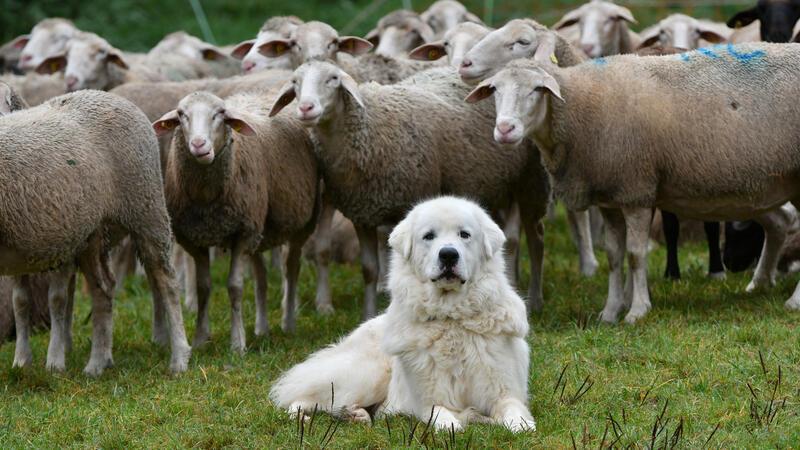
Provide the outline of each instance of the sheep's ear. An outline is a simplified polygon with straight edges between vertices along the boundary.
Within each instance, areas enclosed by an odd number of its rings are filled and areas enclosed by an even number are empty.
[[[30,39],[30,35],[28,34],[24,34],[26,35],[21,35],[12,41],[11,46],[12,48],[20,50],[23,49]]]
[[[152,126],[157,136],[162,136],[167,133],[175,129],[180,123],[178,115],[177,110],[173,110],[166,113],[159,119],[152,124]]]
[[[795,43],[800,43],[800,33],[799,33],[793,37],[795,38],[791,41]]]
[[[379,44],[380,36],[379,30],[377,28],[373,29],[368,33],[366,34],[364,39],[368,41],[375,47]]]
[[[109,52],[106,57],[106,61],[110,63],[114,64],[123,69],[129,69],[129,67],[123,59],[119,53],[113,52]]]
[[[347,36],[339,38],[338,49],[340,52],[344,52],[356,56],[366,53],[373,48],[373,44],[367,40],[358,37],[350,36]]]
[[[560,92],[560,87],[557,81],[549,74],[543,71],[542,75],[542,79],[540,88],[545,90],[555,97],[564,102],[564,100]]]
[[[388,241],[390,247],[405,259],[408,260],[411,256],[413,245],[412,222],[411,216],[409,215],[394,227],[394,228],[390,234]]]
[[[292,48],[292,41],[287,39],[278,39],[276,40],[270,41],[258,47],[259,53],[265,56],[273,58],[279,57],[283,55]]]
[[[740,28],[750,24],[754,21],[759,19],[758,6],[742,11],[738,13],[728,20],[727,25],[730,28]]]
[[[232,51],[230,55],[234,58],[241,60],[247,55],[255,43],[255,40],[248,40],[241,43],[235,47]]]
[[[296,94],[293,83],[290,81],[282,88],[271,108],[269,115],[269,117],[273,117],[276,115],[296,98]]]
[[[627,8],[618,5],[614,5],[614,9],[616,13],[615,20],[623,20],[629,23],[634,24],[639,23],[635,19],[631,11]]]
[[[699,31],[700,37],[704,40],[709,42],[715,44],[723,43],[727,41],[727,38],[713,30],[709,29],[701,29],[697,31]]]
[[[225,119],[224,120],[226,125],[227,125],[236,132],[246,136],[251,136],[256,135],[255,129],[244,119],[244,115],[234,110],[226,108],[224,114]]]
[[[581,11],[577,10],[573,10],[564,15],[561,20],[556,23],[553,27],[554,30],[558,30],[569,27],[576,24],[581,21],[582,15]]]
[[[558,60],[555,55],[556,43],[556,38],[553,32],[539,32],[538,35],[538,45],[533,57],[534,61],[557,66],[558,64]]]
[[[463,22],[470,22],[478,24],[483,25],[484,23],[478,16],[470,12],[466,12],[462,18]]]
[[[470,103],[475,103],[482,100],[488,98],[494,94],[495,88],[492,83],[492,79],[488,79],[479,84],[465,99],[465,102]]]
[[[408,56],[410,59],[426,61],[433,61],[441,58],[447,54],[442,40],[434,42],[422,45],[412,50]]]
[[[207,61],[214,61],[224,59],[225,55],[216,49],[208,47],[202,50],[201,53],[203,59]]]
[[[67,58],[63,55],[52,57],[45,60],[37,67],[35,71],[40,74],[52,74],[64,70],[67,64]]]
[[[656,29],[652,32],[642,36],[642,41],[640,45],[639,45],[637,49],[642,49],[653,46],[660,41],[660,29]]]
[[[486,260],[491,260],[498,251],[502,250],[506,237],[504,233],[496,223],[492,220],[488,214],[482,211],[480,214],[481,229],[483,237],[483,246]]]
[[[341,85],[344,90],[356,101],[361,108],[365,108],[365,104],[358,88],[357,82],[348,74],[342,72],[340,76],[341,78]]]

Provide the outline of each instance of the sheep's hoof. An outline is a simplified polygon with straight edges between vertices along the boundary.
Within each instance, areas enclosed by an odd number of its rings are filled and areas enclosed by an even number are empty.
[[[800,298],[797,298],[793,297],[786,301],[784,305],[786,309],[793,311],[800,311]]]
[[[708,273],[707,276],[709,279],[718,280],[725,280],[726,278],[726,274],[723,270],[723,272],[720,272]]]
[[[370,416],[368,412],[363,408],[354,405],[347,408],[347,414],[348,418],[354,422],[365,423],[370,424],[372,421]]]
[[[760,289],[769,287],[774,286],[774,280],[758,279],[753,279],[746,287],[746,293],[752,293]]]
[[[53,372],[63,372],[66,370],[65,359],[63,355],[59,356],[61,357],[56,358],[52,358],[48,357],[46,364],[46,370]]]
[[[600,321],[604,323],[613,325],[617,323],[617,317],[618,313],[615,311],[611,311],[604,309],[599,316]]]
[[[113,367],[113,360],[110,358],[103,358],[98,360],[91,359],[87,365],[84,369],[84,374],[91,377],[97,377],[101,375],[107,367],[108,368]]]
[[[317,303],[316,308],[318,314],[325,316],[333,314],[335,311],[334,307],[328,302],[324,303]]]
[[[15,355],[15,357],[12,366],[14,368],[21,368],[30,367],[32,364],[32,355],[30,351],[24,353],[19,355]]]
[[[173,373],[182,373],[188,370],[188,362],[190,358],[191,354],[191,349],[187,348],[173,352],[170,363],[170,371]]]
[[[588,278],[594,276],[600,264],[595,260],[590,261],[581,265],[580,271],[583,276]]]
[[[624,321],[629,324],[634,324],[640,319],[647,315],[649,308],[643,307],[639,308],[632,308],[626,316]]]

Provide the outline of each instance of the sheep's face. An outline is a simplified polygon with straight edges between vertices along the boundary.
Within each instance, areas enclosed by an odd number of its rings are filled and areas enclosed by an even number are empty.
[[[421,14],[421,18],[428,24],[437,36],[441,37],[459,24],[466,22],[482,23],[478,17],[467,11],[466,7],[457,1],[449,0],[440,0],[431,5],[425,12]]]
[[[151,50],[150,54],[180,55],[186,58],[196,60],[215,60],[225,57],[217,49],[194,36],[182,31],[171,33],[166,36]]]
[[[307,126],[313,126],[329,120],[345,106],[345,96],[351,97],[358,107],[363,107],[363,101],[360,95],[357,84],[350,76],[335,65],[327,62],[317,61],[311,61],[300,66],[295,72],[292,79],[281,91],[271,110],[270,116],[274,116],[297,97],[298,103],[296,114],[297,118]]]
[[[317,60],[321,61],[328,60],[334,60],[339,52],[345,52],[354,55],[363,54],[372,48],[372,44],[361,38],[349,36],[340,37],[335,29],[325,23],[312,21],[299,26],[293,31],[291,39],[277,39],[261,45],[258,50],[264,56],[275,58],[279,58],[287,55],[293,67],[298,67],[305,62]]]
[[[67,44],[78,32],[78,31],[71,22],[61,19],[48,19],[41,22],[34,27],[23,48],[20,56],[19,67],[26,71],[35,69],[47,58],[63,54],[66,50]]]
[[[727,38],[712,28],[707,24],[685,15],[679,14],[674,14],[663,20],[648,33],[642,35],[642,42],[640,47],[649,47],[657,44],[666,47],[672,47],[689,50],[698,48],[701,39],[714,43],[719,43],[724,42]]]
[[[513,60],[533,57],[544,40],[551,38],[548,31],[536,30],[528,21],[516,19],[511,21],[503,27],[489,33],[469,50],[464,56],[459,68],[459,73],[464,82],[474,84],[492,75],[507,63]]]
[[[65,79],[67,90],[71,92],[83,89],[92,89],[105,90],[110,84],[110,71],[112,65],[122,69],[128,68],[119,51],[113,48],[105,41],[91,39],[87,40],[79,39],[73,39],[68,46],[65,71]]]
[[[531,69],[515,68],[504,69],[491,78],[483,82],[466,98],[467,102],[476,102],[494,95],[496,107],[496,125],[494,131],[494,137],[497,142],[505,144],[519,144],[526,136],[533,135],[536,139],[536,133],[544,128],[547,119],[550,97],[555,97],[562,101],[558,84],[552,76],[539,68]]]
[[[420,45],[433,41],[435,34],[428,24],[423,21],[416,13],[401,10],[390,14],[380,20],[377,27],[367,34],[366,39],[376,46],[375,53],[387,57],[401,57]]]
[[[420,46],[413,50],[409,55],[410,58],[420,60],[436,60],[446,55],[451,66],[457,69],[460,67],[466,53],[488,34],[490,30],[482,25],[477,24],[470,22],[463,22],[446,32],[442,40]]]
[[[626,8],[601,0],[594,0],[568,13],[554,26],[556,30],[576,25],[580,28],[580,48],[590,57],[595,58],[619,53],[617,46],[619,33],[627,31],[621,28],[625,22],[635,23],[632,13]]]
[[[196,162],[202,165],[210,165],[225,147],[229,137],[230,129],[249,136],[254,133],[253,129],[245,120],[242,114],[227,108],[223,100],[208,92],[195,92],[182,99],[179,104],[177,109],[169,112],[152,125],[159,136],[178,127],[185,143],[181,150],[187,151]]]
[[[289,37],[270,31],[261,31],[255,40],[246,41],[240,44],[232,51],[231,56],[242,60],[241,66],[244,73],[253,73],[265,70],[275,69],[280,70],[291,70],[293,67],[289,52],[277,57],[270,57],[262,55],[259,50],[260,46],[275,40],[284,39]]]

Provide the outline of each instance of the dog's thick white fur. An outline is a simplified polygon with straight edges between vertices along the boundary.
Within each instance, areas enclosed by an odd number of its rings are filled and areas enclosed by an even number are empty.
[[[317,352],[284,374],[271,389],[271,398],[279,406],[293,412],[309,412],[315,408],[361,420],[370,420],[368,409],[377,406],[377,414],[411,414],[426,422],[431,419],[437,428],[459,430],[471,421],[500,423],[514,431],[535,430],[535,423],[527,407],[528,395],[529,348],[525,340],[528,330],[525,305],[506,279],[502,249],[505,238],[501,230],[479,206],[467,200],[451,197],[441,197],[418,204],[394,230],[389,238],[392,254],[389,282],[391,304],[385,313],[363,324],[337,344]]]

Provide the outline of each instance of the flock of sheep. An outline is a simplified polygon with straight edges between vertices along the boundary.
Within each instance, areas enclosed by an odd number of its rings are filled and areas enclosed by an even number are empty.
[[[383,17],[365,39],[342,35],[325,23],[289,17],[270,17],[254,39],[224,49],[181,32],[171,33],[147,54],[125,52],[63,19],[43,19],[32,31],[0,48],[0,68],[11,73],[0,76],[0,270],[11,293],[16,333],[15,366],[29,366],[32,309],[48,307],[51,326],[46,368],[63,371],[71,342],[72,301],[78,269],[92,298],[92,353],[84,372],[95,376],[111,365],[111,304],[117,284],[141,262],[153,293],[153,341],[172,346],[171,371],[186,371],[190,353],[181,313],[179,279],[184,281],[187,307],[198,309],[194,346],[209,340],[210,261],[215,247],[230,253],[231,349],[240,353],[246,348],[242,313],[243,279],[249,267],[256,284],[256,335],[268,335],[265,249],[279,255],[283,278],[282,329],[294,330],[300,260],[305,253],[317,264],[317,311],[333,311],[327,266],[337,257],[351,261],[359,251],[364,283],[364,318],[374,316],[386,269],[386,237],[414,203],[445,193],[472,198],[490,211],[506,232],[509,278],[517,283],[520,235],[524,230],[530,256],[529,311],[542,309],[543,222],[554,199],[565,203],[582,273],[592,277],[598,265],[593,252],[601,222],[610,269],[608,299],[600,319],[614,323],[625,310],[628,323],[642,318],[650,308],[646,257],[654,208],[661,208],[670,251],[668,274],[677,274],[677,215],[708,220],[711,274],[721,274],[718,221],[753,219],[765,228],[763,250],[748,290],[771,284],[796,212],[786,204],[800,195],[800,66],[800,45],[743,42],[800,40],[794,27],[800,15],[800,2],[763,0],[725,25],[675,14],[636,34],[628,26],[637,22],[629,9],[601,0],[591,0],[549,28],[531,19],[516,19],[494,30],[456,1],[439,0],[421,14],[400,9]],[[800,291],[785,306],[800,310]],[[622,276],[625,255],[629,257],[629,277]]]

